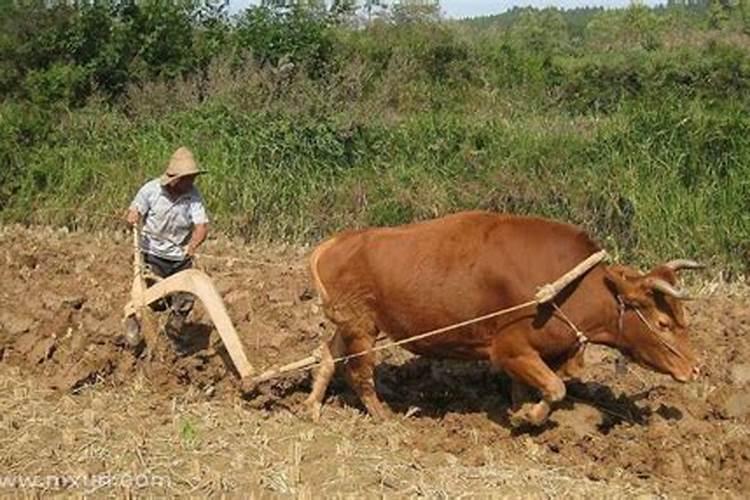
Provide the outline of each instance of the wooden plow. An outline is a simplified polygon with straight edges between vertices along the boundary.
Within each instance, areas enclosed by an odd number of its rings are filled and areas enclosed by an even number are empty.
[[[203,272],[193,269],[184,270],[161,280],[150,287],[146,286],[142,258],[139,246],[139,230],[135,227],[133,231],[134,257],[134,273],[131,291],[131,299],[124,307],[124,319],[135,318],[141,323],[145,315],[145,309],[148,305],[177,292],[189,292],[201,300],[213,323],[241,379],[246,380],[253,376],[254,370],[248,360],[243,347],[221,297],[210,278]]]

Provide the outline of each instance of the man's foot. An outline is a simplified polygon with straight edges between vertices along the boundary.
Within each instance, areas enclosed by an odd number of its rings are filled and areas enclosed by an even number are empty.
[[[167,336],[170,338],[177,353],[183,355],[189,351],[189,341],[182,335],[182,330],[186,321],[187,315],[174,311],[170,311],[164,330]]]
[[[165,331],[168,335],[174,339],[179,338],[181,332],[184,325],[187,316],[175,311],[170,311],[167,321],[165,325]]]
[[[137,318],[131,315],[126,318],[124,323],[125,329],[124,337],[126,341],[131,348],[136,348],[143,342],[144,338],[141,330],[141,326]]]

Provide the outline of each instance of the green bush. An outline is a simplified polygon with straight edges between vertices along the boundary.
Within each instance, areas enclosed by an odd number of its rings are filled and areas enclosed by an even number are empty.
[[[248,9],[239,19],[236,31],[234,35],[239,48],[250,51],[261,63],[277,66],[281,63],[292,63],[302,66],[311,76],[323,76],[328,65],[332,62],[334,38],[329,26],[329,19],[316,11],[297,6],[284,11],[262,6]]]
[[[80,3],[35,1],[0,11],[0,216],[2,220],[30,221],[93,227],[111,224],[143,181],[159,174],[173,149],[187,144],[211,173],[200,180],[217,228],[247,238],[311,242],[339,229],[375,224],[396,224],[472,208],[549,216],[584,225],[618,257],[643,264],[680,255],[706,260],[733,272],[750,272],[750,181],[749,108],[750,44],[733,11],[723,30],[707,30],[709,14],[700,8],[543,10],[515,9],[505,17],[471,22],[410,21],[387,15],[366,26],[351,27],[346,9],[331,13],[322,8],[255,7],[230,20],[223,2],[207,0],[173,2],[106,0]]]
[[[74,65],[55,64],[44,70],[32,71],[27,74],[24,82],[25,90],[30,101],[45,106],[51,106],[58,103],[75,106],[82,104],[90,91],[89,84],[89,77],[84,68]]]

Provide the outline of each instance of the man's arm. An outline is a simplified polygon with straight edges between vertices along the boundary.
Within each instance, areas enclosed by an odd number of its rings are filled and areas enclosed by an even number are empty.
[[[208,233],[208,223],[203,223],[199,224],[195,224],[190,241],[187,246],[185,250],[188,257],[194,256],[197,249],[205,240]]]
[[[190,214],[193,224],[193,229],[190,241],[185,248],[186,256],[190,257],[194,256],[197,249],[205,240],[208,233],[208,226],[209,220],[201,195],[196,191],[197,195],[190,205]]]
[[[150,204],[149,201],[148,188],[149,184],[146,184],[141,187],[132,201],[127,212],[126,211],[125,219],[131,226],[135,226],[141,222],[144,215],[148,212]]]

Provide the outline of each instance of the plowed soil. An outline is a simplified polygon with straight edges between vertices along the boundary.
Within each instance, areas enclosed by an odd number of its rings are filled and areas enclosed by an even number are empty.
[[[320,424],[313,424],[301,407],[311,382],[304,370],[263,385],[259,392],[244,398],[220,340],[202,308],[197,306],[179,344],[161,334],[145,351],[135,353],[121,342],[121,317],[133,277],[128,233],[71,233],[59,229],[0,227],[0,492],[32,493],[61,490],[79,493],[214,494],[224,492],[256,495],[344,496],[591,496],[744,497],[750,489],[750,290],[743,285],[711,284],[695,287],[701,298],[688,304],[694,340],[705,364],[700,380],[684,386],[634,365],[615,370],[616,353],[593,345],[587,349],[585,377],[568,383],[569,397],[553,414],[550,426],[532,431],[516,431],[508,425],[509,381],[481,364],[426,360],[399,350],[381,352],[377,374],[377,389],[396,417],[379,424],[367,417],[340,377],[332,384]],[[219,237],[208,241],[197,265],[214,279],[255,368],[261,370],[307,357],[331,328],[321,314],[306,274],[306,247],[248,246]]]

